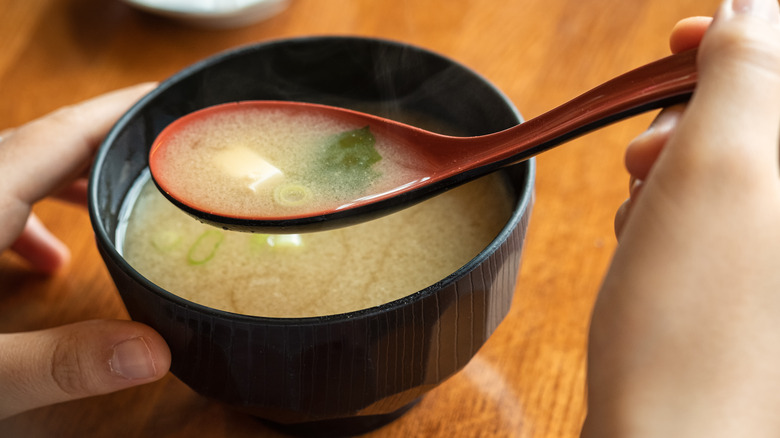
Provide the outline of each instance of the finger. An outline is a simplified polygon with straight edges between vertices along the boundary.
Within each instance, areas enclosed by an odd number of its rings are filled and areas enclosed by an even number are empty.
[[[651,169],[674,130],[684,110],[684,105],[678,105],[662,110],[647,130],[634,139],[627,148],[625,156],[625,164],[626,168],[632,177],[643,180],[647,179]]]
[[[691,17],[682,20],[677,23],[672,30],[670,37],[670,46],[672,53],[678,53],[698,47],[707,29],[712,21],[712,17]]]
[[[24,333],[0,335],[0,395],[0,418],[45,405],[107,393],[158,380],[166,374],[170,365],[170,351],[161,337],[149,327],[136,322],[103,320],[82,322],[46,330]]]
[[[82,103],[61,109],[17,129],[3,141],[0,151],[0,172],[4,177],[4,189],[18,200],[24,203],[31,204],[54,191],[85,168],[99,143],[119,117],[137,100],[152,89],[155,84],[142,84],[106,94]]]
[[[35,214],[30,214],[22,232],[15,242],[12,244],[11,249],[27,261],[34,270],[44,273],[52,273],[68,263],[70,259],[70,252],[66,245],[62,242],[47,229]]]
[[[0,142],[5,138],[9,137],[15,130],[15,128],[7,128],[1,131],[0,132]]]
[[[619,240],[625,224],[630,216],[631,208],[636,201],[643,181],[647,179],[653,166],[657,160],[677,124],[684,109],[684,104],[663,109],[648,129],[629,144],[625,156],[625,164],[630,176],[630,197],[617,209],[614,220],[614,230],[616,236]],[[673,29],[670,38],[670,47],[673,53],[677,53],[698,47],[704,34],[712,21],[711,17],[692,17],[679,21]]]
[[[640,195],[643,184],[643,181],[632,177],[631,180],[629,194],[629,198],[620,206],[616,212],[614,220],[614,229],[617,240],[620,240],[624,226],[627,222],[630,216],[633,205],[635,204]]]
[[[696,156],[698,161],[706,166],[708,175],[713,169],[734,171],[734,163],[746,164],[739,170],[747,171],[748,177],[760,169],[771,171],[758,173],[777,178],[778,132],[780,128],[780,38],[780,14],[777,1],[771,0],[756,1],[755,8],[744,8],[749,2],[725,2],[702,41],[698,56],[699,78],[696,92],[689,105],[690,112],[696,114],[696,118],[685,118],[680,122],[685,129],[678,130],[683,134],[677,143],[686,146],[679,148],[683,158]],[[698,160],[705,156],[710,160]]]
[[[631,201],[632,200],[628,199],[617,209],[614,220],[614,229],[615,235],[619,242],[624,225],[628,218],[629,212],[631,205]]]
[[[60,200],[79,206],[85,207],[87,206],[88,180],[84,178],[79,178],[69,185],[54,194],[54,197]]]

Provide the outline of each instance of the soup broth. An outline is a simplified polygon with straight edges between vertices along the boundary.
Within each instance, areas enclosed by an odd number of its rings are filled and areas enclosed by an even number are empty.
[[[252,101],[209,107],[178,119],[161,133],[151,150],[152,172],[156,181],[170,194],[183,203],[202,211],[222,216],[240,218],[277,218],[294,217],[320,211],[337,209],[368,195],[387,192],[427,176],[413,158],[396,149],[393,143],[375,135],[367,126],[359,126],[318,114],[301,113],[291,109],[256,107]]]
[[[407,296],[445,278],[473,258],[492,241],[510,217],[513,205],[509,187],[501,174],[489,175],[392,215],[346,228],[314,233],[287,235],[267,235],[225,231],[199,222],[178,209],[160,194],[146,173],[137,183],[137,196],[128,196],[125,207],[129,213],[118,237],[124,257],[138,272],[161,287],[188,300],[210,307],[242,314],[272,317],[307,317],[342,313],[372,307]]]

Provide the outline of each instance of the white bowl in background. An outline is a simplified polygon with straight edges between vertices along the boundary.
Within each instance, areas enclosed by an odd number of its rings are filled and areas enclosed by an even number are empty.
[[[184,22],[198,27],[219,28],[232,28],[246,26],[269,18],[283,11],[288,5],[290,0],[123,0],[128,4],[140,10]]]

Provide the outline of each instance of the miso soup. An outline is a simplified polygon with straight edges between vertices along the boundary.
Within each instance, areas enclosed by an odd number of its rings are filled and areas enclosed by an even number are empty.
[[[139,180],[126,201],[126,223],[119,228],[117,241],[123,244],[119,249],[133,268],[160,287],[191,301],[214,308],[242,314],[275,317],[305,317],[342,313],[371,307],[404,297],[431,285],[457,270],[475,256],[491,242],[509,219],[513,205],[509,187],[501,173],[487,176],[389,216],[346,228],[314,233],[287,235],[267,235],[225,231],[199,222],[178,209],[160,194],[146,173]]]
[[[355,125],[317,113],[301,113],[289,108],[270,108],[249,101],[208,107],[180,118],[167,127],[156,140],[150,153],[151,171],[157,183],[179,202],[202,211],[222,216],[240,218],[290,218],[327,210],[336,210],[368,196],[392,191],[428,176],[418,161],[387,139],[375,135],[368,126]]]

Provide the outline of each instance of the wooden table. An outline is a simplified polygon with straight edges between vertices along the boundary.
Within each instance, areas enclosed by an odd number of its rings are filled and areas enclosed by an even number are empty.
[[[475,69],[503,90],[527,117],[535,116],[612,76],[667,54],[667,34],[676,21],[690,15],[712,15],[719,0],[482,0],[294,0],[283,14],[252,26],[230,30],[196,29],[133,10],[118,0],[31,0],[0,2],[0,129],[22,124],[55,109],[113,89],[148,80],[160,80],[202,58],[239,45],[298,35],[337,34],[376,36],[413,43],[447,55]],[[430,393],[405,416],[371,436],[477,437],[576,437],[584,415],[586,337],[590,310],[615,244],[612,228],[613,212],[627,195],[627,176],[622,163],[624,146],[650,122],[652,115],[644,115],[583,137],[538,158],[537,198],[512,311],[473,361],[460,373]],[[1,437],[239,437],[279,435],[258,422],[200,397],[171,375],[159,382],[109,395],[38,409],[0,422]],[[73,263],[55,277],[32,274],[16,256],[6,251],[0,258],[0,332],[25,331],[93,318],[128,318],[123,306],[97,252],[86,212],[54,201],[44,201],[34,208],[46,224],[73,249]]]

